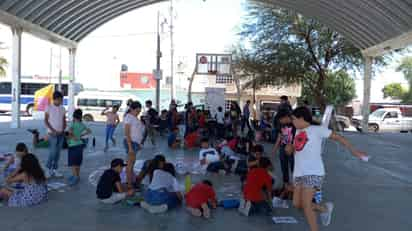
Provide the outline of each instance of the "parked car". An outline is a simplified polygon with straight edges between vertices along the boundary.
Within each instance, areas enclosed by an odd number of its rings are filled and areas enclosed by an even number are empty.
[[[405,132],[412,131],[412,117],[404,117],[400,109],[396,108],[382,108],[375,111],[369,115],[369,120],[368,127],[369,131],[378,132],[382,131],[383,132]],[[352,124],[358,131],[362,131],[362,116],[354,116],[352,119]]]

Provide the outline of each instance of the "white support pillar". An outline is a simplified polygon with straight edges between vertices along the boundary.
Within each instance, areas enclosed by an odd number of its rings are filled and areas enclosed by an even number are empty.
[[[74,100],[75,92],[75,85],[74,87],[75,80],[75,76],[76,48],[70,48],[69,51],[69,73],[70,79],[68,93],[69,98],[68,105],[68,117],[71,122],[72,118],[72,115],[74,111],[75,105],[75,98]]]
[[[362,128],[363,132],[368,132],[368,126],[370,110],[369,103],[370,105],[371,85],[372,69],[373,61],[373,57],[369,56],[365,56],[364,59],[365,59],[364,80],[364,91],[362,109],[362,117],[363,115]]]
[[[20,81],[21,83],[21,44],[22,28],[12,28],[12,115],[11,128],[20,128],[20,102],[21,86]]]

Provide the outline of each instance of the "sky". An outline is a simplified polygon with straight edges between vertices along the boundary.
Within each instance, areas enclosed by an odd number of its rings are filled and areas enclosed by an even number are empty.
[[[156,39],[157,15],[160,11],[161,21],[167,20],[170,24],[169,3],[165,2],[145,7],[118,17],[102,26],[85,38],[79,45],[76,63],[76,79],[86,87],[104,89],[111,89],[119,84],[119,73],[121,64],[127,64],[130,71],[151,73],[156,63]],[[190,75],[194,67],[196,53],[224,53],[236,40],[236,27],[245,13],[243,7],[245,0],[174,0],[175,11],[174,18],[175,63],[184,62],[184,70]],[[32,75],[57,76],[60,68],[60,55],[63,75],[68,75],[68,50],[27,34],[23,34],[22,75]],[[401,74],[394,71],[399,61],[399,57],[386,68],[375,76],[372,85],[372,101],[382,101],[383,96],[381,90],[388,83],[397,82],[406,83]],[[162,69],[164,69],[164,76],[170,75],[170,38],[168,24],[165,24],[161,38],[163,56],[162,61]],[[11,34],[8,28],[0,25],[0,39],[6,48],[11,46]],[[358,98],[362,98],[363,86],[361,77],[357,76],[356,84]],[[10,60],[11,56],[11,49],[1,50],[3,55]],[[182,82],[176,81],[178,85],[186,83],[183,79]]]

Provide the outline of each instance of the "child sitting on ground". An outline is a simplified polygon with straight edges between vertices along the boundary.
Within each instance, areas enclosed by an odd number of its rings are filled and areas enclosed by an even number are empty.
[[[246,182],[244,186],[243,193],[243,198],[241,201],[239,208],[239,212],[244,215],[248,216],[253,213],[258,213],[263,212],[270,215],[271,209],[270,202],[272,198],[272,176],[267,172],[272,171],[272,164],[270,160],[266,157],[261,157],[259,163],[259,167],[254,168],[249,171],[247,175]]]
[[[192,187],[190,191],[185,195],[187,210],[194,216],[198,217],[202,216],[207,219],[211,217],[209,203],[214,210],[217,206],[217,202],[216,195],[212,183],[208,180],[204,180],[204,181]]]
[[[27,154],[28,154],[28,150],[27,146],[23,143],[18,143],[16,146],[16,151],[15,155],[11,157],[5,165],[3,174],[5,178],[12,177],[16,176],[20,169],[21,161],[23,157]]]
[[[145,161],[141,170],[135,179],[136,179],[135,186],[140,189],[141,185],[145,186],[149,185],[153,176],[154,171],[158,169],[163,169],[165,164],[166,164],[166,159],[163,155],[159,154],[152,159],[147,160]]]
[[[48,193],[45,174],[44,173],[37,158],[32,154],[27,154],[22,157],[19,172],[14,176],[6,179],[7,184],[17,183],[21,183],[23,189],[14,191],[8,188],[4,188],[0,189],[0,199],[8,200],[8,207],[26,207],[30,206],[37,205],[47,200],[47,193]]]
[[[34,148],[48,148],[49,146],[48,135],[46,135],[42,137],[40,137],[40,134],[38,130],[36,129],[28,129],[26,130],[33,134],[32,139],[32,144]],[[64,132],[63,145],[62,149],[66,149],[68,148],[67,141],[66,137],[68,136],[68,132]]]
[[[221,157],[217,151],[209,146],[209,141],[207,138],[203,138],[201,142],[201,151],[200,149],[199,156],[200,164],[203,170],[207,170],[209,172],[217,173],[221,170],[225,170],[224,164],[222,160],[221,161]]]
[[[122,159],[116,159],[111,160],[111,168],[105,171],[98,181],[96,192],[97,198],[102,202],[108,204],[113,204],[122,200],[126,198],[126,193],[123,189],[121,183],[120,174],[122,170],[126,165]]]
[[[153,172],[153,176],[150,184],[147,191],[144,194],[144,200],[141,204],[142,208],[153,214],[166,212],[166,211],[176,207],[182,203],[183,197],[180,191],[179,183],[176,178],[176,174],[174,166],[170,163],[166,163],[162,169],[158,169]]]

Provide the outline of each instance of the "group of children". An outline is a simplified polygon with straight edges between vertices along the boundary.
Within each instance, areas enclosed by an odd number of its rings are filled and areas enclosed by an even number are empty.
[[[164,156],[158,155],[146,163],[138,176],[134,175],[133,169],[136,159],[136,155],[141,149],[151,122],[152,112],[145,113],[145,122],[138,118],[143,107],[138,101],[130,103],[124,119],[124,145],[127,155],[127,164],[121,159],[114,159],[111,163],[111,168],[105,171],[98,183],[96,193],[98,199],[105,203],[113,203],[135,194],[136,186],[145,181],[146,185],[143,194],[144,200],[140,206],[152,213],[160,213],[179,206],[185,199],[187,210],[194,216],[210,217],[210,209],[217,206],[216,194],[210,181],[205,180],[193,186],[184,195],[180,189],[173,164],[167,163]],[[351,151],[354,156],[363,160],[367,158],[366,154],[357,150],[345,139],[325,127],[312,125],[312,113],[305,107],[299,107],[293,111],[281,110],[277,115],[280,126],[278,137],[272,153],[279,151],[279,157],[285,188],[293,192],[293,204],[297,209],[302,209],[312,231],[319,230],[315,214],[320,213],[322,223],[327,226],[330,222],[333,208],[333,203],[314,203],[313,199],[316,193],[321,190],[325,174],[321,148],[323,139],[328,138],[339,142]],[[199,153],[199,161],[201,168],[209,172],[225,174],[231,172],[240,174],[243,194],[238,211],[245,216],[257,212],[270,213],[271,207],[269,202],[274,194],[272,188],[274,183],[273,166],[269,158],[265,157],[263,145],[256,144],[253,134],[241,138],[236,136],[228,138],[214,148],[210,147],[208,138],[201,139],[201,149]],[[0,197],[7,200],[10,206],[24,206],[37,204],[47,199],[46,177],[61,176],[58,170],[58,163],[66,129],[65,109],[62,105],[62,94],[56,91],[53,96],[53,103],[46,109],[45,118],[50,153],[47,163],[48,170],[44,173],[36,157],[28,152],[24,144],[19,144],[16,149],[16,157],[7,164],[7,169],[14,163],[15,168],[7,173],[6,183],[20,183],[24,189],[17,192],[6,187],[0,190]],[[72,169],[72,176],[68,178],[69,184],[73,185],[79,183],[84,145],[84,136],[92,132],[82,122],[82,111],[78,109],[73,112],[73,120],[67,132],[68,164]],[[119,107],[115,107],[110,111],[105,110],[102,114],[107,116],[106,141],[105,150],[107,151],[109,139],[115,144],[113,134],[120,121],[117,112]],[[215,117],[219,128],[226,127],[224,115],[220,107]],[[121,184],[120,174],[126,166],[126,185]],[[150,107],[150,102],[146,102],[146,106]],[[189,119],[195,114],[189,114]]]

